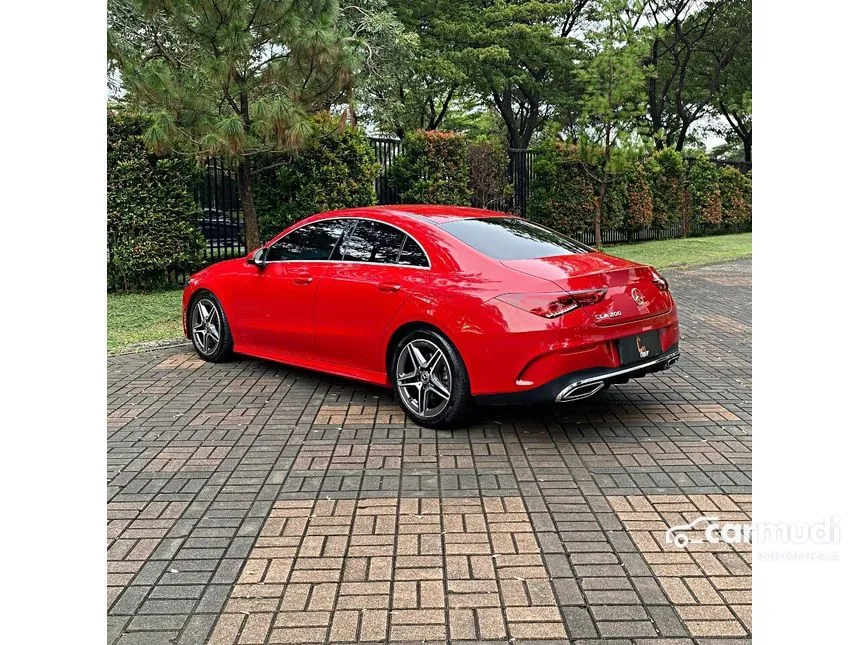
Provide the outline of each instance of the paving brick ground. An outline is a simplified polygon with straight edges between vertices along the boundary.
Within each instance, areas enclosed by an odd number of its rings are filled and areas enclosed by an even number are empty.
[[[112,644],[251,644],[296,642],[455,641],[702,644],[748,642],[751,636],[751,560],[748,546],[704,543],[681,548],[665,543],[665,528],[706,515],[733,522],[749,519],[751,503],[751,262],[746,261],[667,273],[681,310],[683,357],[674,370],[614,388],[589,401],[565,407],[484,409],[468,428],[440,433],[408,423],[386,390],[248,358],[217,366],[199,361],[188,346],[114,357],[108,361],[108,642]]]

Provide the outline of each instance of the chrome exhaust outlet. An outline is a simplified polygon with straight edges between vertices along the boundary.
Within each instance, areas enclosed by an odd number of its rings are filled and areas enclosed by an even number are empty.
[[[556,402],[568,402],[580,400],[590,397],[605,387],[605,381],[598,381],[581,384],[573,384],[563,389],[556,398]]]

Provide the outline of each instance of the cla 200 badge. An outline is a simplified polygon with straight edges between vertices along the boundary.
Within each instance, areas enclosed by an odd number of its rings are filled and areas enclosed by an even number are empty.
[[[620,311],[612,311],[604,313],[597,314],[594,319],[599,322],[600,321],[617,317],[622,315]]]

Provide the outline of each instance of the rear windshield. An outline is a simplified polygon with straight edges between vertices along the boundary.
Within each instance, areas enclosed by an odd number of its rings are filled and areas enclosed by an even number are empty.
[[[492,218],[463,219],[453,220],[441,225],[442,228],[481,253],[497,260],[509,260],[532,259],[553,256],[587,253],[594,250],[589,247],[552,230],[524,219],[494,217]]]

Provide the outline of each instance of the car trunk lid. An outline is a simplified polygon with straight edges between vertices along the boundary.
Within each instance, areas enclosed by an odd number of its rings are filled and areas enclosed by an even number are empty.
[[[554,256],[534,259],[504,260],[502,264],[523,273],[552,281],[563,290],[572,292],[605,289],[607,294],[600,302],[586,307],[596,324],[607,325],[623,323],[664,313],[672,307],[671,295],[659,288],[649,267],[601,253],[589,253]]]

